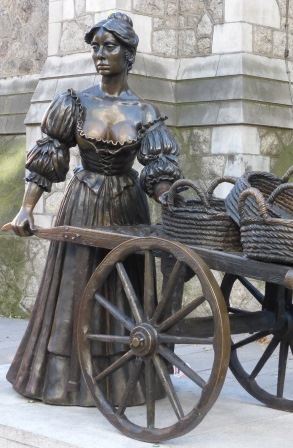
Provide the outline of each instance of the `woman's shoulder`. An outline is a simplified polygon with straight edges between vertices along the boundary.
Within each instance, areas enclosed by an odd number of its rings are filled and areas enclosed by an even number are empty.
[[[144,100],[140,100],[140,106],[142,113],[142,125],[146,125],[157,122],[157,121],[162,120],[162,122],[165,118],[160,112],[158,108],[153,104]]]

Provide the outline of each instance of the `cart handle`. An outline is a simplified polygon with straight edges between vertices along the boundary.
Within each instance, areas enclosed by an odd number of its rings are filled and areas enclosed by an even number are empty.
[[[268,205],[269,204],[272,204],[278,195],[282,192],[288,189],[292,189],[293,191],[293,183],[286,183],[278,186],[271,194],[267,200]]]
[[[290,178],[293,174],[293,164],[285,173],[282,177],[281,179],[282,183],[288,183],[288,182]]]
[[[196,192],[200,199],[203,204],[208,208],[209,208],[209,203],[205,193],[191,180],[187,179],[179,179],[171,185],[170,189],[169,189],[167,198],[169,208],[174,206],[174,201],[177,188],[185,186],[190,187]]]
[[[260,214],[265,221],[268,217],[268,213],[267,208],[264,197],[258,189],[251,187],[241,193],[239,200],[238,208],[240,216],[241,221],[245,219],[244,213],[245,213],[244,207],[246,201],[249,196],[253,196],[255,199],[259,209]]]
[[[223,176],[215,179],[211,182],[207,189],[207,197],[210,202],[210,200],[211,198],[214,192],[214,191],[217,187],[219,185],[226,182],[235,185],[237,179],[236,177],[228,176]]]

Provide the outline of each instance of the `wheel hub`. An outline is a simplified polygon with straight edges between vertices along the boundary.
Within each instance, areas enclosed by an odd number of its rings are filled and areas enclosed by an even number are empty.
[[[130,335],[130,346],[134,353],[138,356],[147,356],[151,354],[156,350],[157,344],[157,340],[158,338],[156,330],[149,324],[145,323],[137,326],[133,329]]]

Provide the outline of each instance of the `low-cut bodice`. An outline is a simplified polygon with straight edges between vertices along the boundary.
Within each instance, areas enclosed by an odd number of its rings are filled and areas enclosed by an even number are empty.
[[[77,94],[71,89],[56,98],[49,107],[42,122],[42,131],[48,135],[45,139],[38,141],[35,147],[29,152],[26,166],[31,172],[26,180],[36,183],[44,189],[50,192],[51,182],[59,182],[64,180],[69,167],[69,148],[78,145],[81,159],[81,166],[74,170],[79,179],[87,183],[87,177],[93,179],[93,173],[97,174],[100,183],[100,176],[125,176],[129,174],[133,179],[132,168],[136,156],[144,167],[140,177],[142,187],[151,196],[155,183],[166,180],[172,182],[181,176],[177,163],[178,146],[172,135],[164,124],[166,117],[150,114],[148,109],[140,106],[138,101],[120,102],[118,109],[108,101],[104,102],[103,110],[103,100],[86,93]],[[87,185],[91,188],[93,182],[89,181]]]

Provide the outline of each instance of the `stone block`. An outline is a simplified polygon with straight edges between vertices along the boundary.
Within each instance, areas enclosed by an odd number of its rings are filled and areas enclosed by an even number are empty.
[[[165,2],[162,0],[159,1],[155,0],[133,0],[133,11],[141,13],[146,15],[159,16],[163,16],[164,14],[164,10]]]
[[[271,158],[257,155],[229,155],[225,166],[224,175],[240,177],[246,172],[251,171],[270,171],[270,159]]]
[[[88,51],[89,47],[84,40],[84,35],[87,29],[93,25],[93,18],[90,14],[82,17],[75,21],[68,22],[64,22],[60,44],[60,50],[63,54],[74,53],[82,51]]]
[[[65,91],[70,88],[72,88],[77,91],[81,91],[86,89],[92,86],[96,83],[96,77],[97,76],[94,75],[90,76],[81,76],[71,77],[59,79],[57,84],[56,93],[61,93]]]
[[[40,126],[26,126],[26,146],[27,150],[29,150],[34,146],[36,141],[42,138],[42,134]]]
[[[277,57],[284,58],[284,53],[286,45],[286,37],[285,32],[281,31],[275,31],[273,34],[273,56]]]
[[[181,59],[179,68],[178,70],[177,79],[184,79],[207,78],[214,77],[217,75],[218,65],[219,67],[220,56],[215,55],[208,57],[201,57]]]
[[[88,53],[80,53],[65,55],[62,57],[54,57],[54,56],[47,58],[46,62],[41,75],[45,80],[49,78],[64,77],[80,75],[85,74],[95,74],[95,69],[89,52],[90,48],[88,47]]]
[[[190,134],[188,142],[188,147],[190,154],[195,154],[197,155],[202,154],[206,154],[210,153],[211,143],[211,128],[193,128],[190,130]]]
[[[59,208],[60,203],[63,197],[63,193],[61,192],[56,192],[49,194],[45,201],[45,213],[51,215],[56,215],[57,212]]]
[[[0,16],[0,38],[10,38],[13,31],[13,26],[9,14],[2,10]]]
[[[39,79],[39,75],[29,75],[25,76],[10,77],[5,79],[0,79],[0,96],[4,95],[28,93],[28,92],[33,93],[37,85]]]
[[[227,23],[220,25],[215,25],[214,32],[212,50],[213,53],[219,53],[244,52],[252,52],[252,25],[245,23]]]
[[[211,53],[212,43],[210,38],[208,37],[201,37],[203,38],[199,38],[197,43],[198,53],[201,55],[207,55]]]
[[[49,4],[49,23],[61,22],[63,18],[63,12],[62,1],[60,0],[56,0],[54,1],[50,1]]]
[[[179,30],[178,53],[180,57],[184,57],[193,56],[197,53],[196,49],[196,35],[194,30]]]
[[[177,51],[177,31],[175,30],[162,30],[158,31],[154,31],[153,34],[153,52],[157,53],[158,54],[163,55],[166,57],[176,57]]]
[[[208,7],[208,10],[212,18],[214,23],[223,23],[224,19],[224,4],[223,6],[224,1],[222,0],[210,0]]]
[[[278,4],[276,0],[225,0],[225,22],[247,22],[275,28],[280,28],[280,12]]]
[[[167,0],[166,5],[166,15],[169,16],[176,16],[177,18],[178,8],[178,4],[177,0]]]
[[[273,33],[271,29],[264,27],[255,27],[254,30],[254,38],[253,49],[255,53],[270,55],[271,55],[273,47]]]
[[[75,0],[75,16],[77,17],[81,15],[85,12],[86,8],[86,0]]]
[[[132,1],[130,0],[116,0],[116,8],[120,9],[124,11],[132,11]]]
[[[86,11],[89,12],[96,12],[105,11],[116,8],[116,0],[86,0]]]
[[[57,84],[57,79],[41,79],[34,93],[32,98],[32,102],[45,101],[50,101],[55,95]]]
[[[161,57],[153,54],[145,54],[137,53],[135,63],[131,73],[138,74],[150,77],[160,78],[174,80],[176,79],[179,67],[179,59]],[[181,60],[183,63],[184,59]]]
[[[200,21],[199,22],[197,28],[197,36],[202,37],[210,36],[213,30],[213,25],[210,18],[208,14],[204,14]]]
[[[265,129],[260,132],[261,136],[260,141],[260,150],[262,155],[267,156],[274,157],[279,156],[283,148],[283,144],[275,130],[265,130]]]
[[[54,55],[58,54],[61,35],[61,23],[50,23],[49,25],[48,38],[48,56]]]
[[[260,154],[260,140],[257,127],[248,126],[239,126],[222,126],[214,127],[212,133],[212,137],[211,154],[251,154],[255,155]]]
[[[7,115],[19,114],[20,113],[24,114],[28,111],[30,104],[31,97],[31,93],[22,93],[24,94],[12,95],[8,95],[4,97],[2,97],[0,115],[4,114]]]
[[[187,14],[192,14],[201,15],[205,9],[205,5],[203,0],[196,0],[198,1],[190,0],[180,0],[179,3],[179,12],[184,14],[189,13]]]
[[[32,104],[31,104],[30,108],[25,118],[24,124],[27,125],[33,125],[40,124],[43,117],[49,105],[49,103],[34,103]]]
[[[262,56],[250,54],[245,54],[241,55],[237,55],[237,63],[242,64],[242,71],[238,72],[252,76],[253,76],[282,81],[288,81],[288,77],[286,71],[286,65],[284,60],[274,58],[270,58]],[[232,59],[236,60],[236,55],[223,55],[220,62],[219,67],[219,73],[225,73],[224,69],[229,67],[233,63]],[[221,61],[226,62],[221,67]],[[231,58],[230,65],[228,59]]]
[[[62,5],[63,3],[63,20],[70,20],[74,19],[75,14],[74,1],[75,0],[63,0]]]
[[[40,214],[34,214],[34,219],[35,225],[45,228],[48,228],[52,226],[52,216],[48,215]]]

